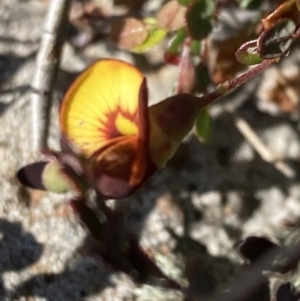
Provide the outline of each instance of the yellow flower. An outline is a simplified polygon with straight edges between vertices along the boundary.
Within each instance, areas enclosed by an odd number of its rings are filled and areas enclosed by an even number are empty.
[[[86,161],[86,174],[90,176],[90,183],[106,197],[117,198],[126,196],[130,194],[152,175],[154,171],[165,166],[166,162],[174,153],[182,139],[192,128],[195,116],[199,111],[199,104],[195,97],[185,94],[174,96],[148,108],[148,102],[146,81],[143,75],[133,66],[120,60],[104,59],[98,61],[89,67],[77,78],[64,97],[60,111],[60,124],[62,133],[77,152],[83,156]]]
[[[76,151],[82,155],[88,161],[88,173],[91,177],[92,184],[106,197],[118,198],[128,195],[134,190],[148,177],[154,172],[154,166],[149,157],[149,124],[147,116],[147,107],[148,103],[146,84],[144,77],[139,71],[130,64],[118,60],[104,59],[95,63],[88,68],[77,78],[64,97],[60,111],[60,124],[62,133],[68,140]]]

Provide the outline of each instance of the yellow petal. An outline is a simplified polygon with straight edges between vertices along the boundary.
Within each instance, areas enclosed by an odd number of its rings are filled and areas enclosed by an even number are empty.
[[[137,123],[138,115],[139,93],[144,77],[135,67],[123,61],[110,59],[104,59],[96,62],[79,75],[64,97],[60,111],[60,124],[62,132],[74,146],[78,150],[87,157],[109,144],[112,140],[121,136],[137,136],[139,132]]]

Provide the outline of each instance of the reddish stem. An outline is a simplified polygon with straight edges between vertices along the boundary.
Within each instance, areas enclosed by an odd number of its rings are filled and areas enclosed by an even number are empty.
[[[263,71],[268,67],[275,62],[278,62],[278,58],[274,59],[271,59],[263,61],[262,63],[255,67],[247,71],[241,75],[233,79],[226,81],[218,86],[215,91],[212,92],[206,95],[199,97],[197,97],[199,102],[201,103],[201,108],[202,108],[210,104],[217,99],[230,91],[235,88],[247,82],[251,79],[253,78]]]
[[[260,73],[262,72],[268,67],[275,62],[278,62],[278,60],[276,57],[275,59],[271,59],[263,61],[262,63],[255,67],[251,69],[234,79],[228,81],[230,89],[231,90],[243,84],[256,76]]]

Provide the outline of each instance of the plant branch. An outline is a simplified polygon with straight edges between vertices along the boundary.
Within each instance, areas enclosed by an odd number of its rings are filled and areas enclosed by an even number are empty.
[[[47,139],[49,124],[49,119],[53,88],[56,80],[62,48],[68,26],[67,27],[69,9],[71,0],[52,0],[49,5],[50,5],[48,13],[46,17],[39,50],[36,60],[36,68],[33,77],[32,83],[31,106],[32,113],[31,120],[32,121],[31,138],[32,151],[36,153],[47,146]]]
[[[278,58],[274,59],[271,59],[263,61],[262,63],[249,70],[237,77],[233,79],[226,81],[223,83],[219,84],[215,91],[212,92],[203,96],[198,97],[198,101],[201,103],[201,107],[207,106],[220,97],[229,92],[235,88],[247,82],[262,72],[272,64],[275,62],[278,62]]]

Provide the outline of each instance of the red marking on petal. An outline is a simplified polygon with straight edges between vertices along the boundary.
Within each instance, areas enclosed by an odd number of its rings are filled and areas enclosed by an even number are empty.
[[[95,162],[94,167],[94,184],[103,195],[109,198],[121,198],[129,195],[154,173],[156,167],[150,158],[149,151],[149,123],[147,109],[148,111],[148,99],[146,81],[144,78],[141,86],[139,96],[139,105],[136,120],[139,131],[138,137],[133,136],[131,137],[125,136],[113,139],[109,145],[103,149],[95,153],[92,158]]]

